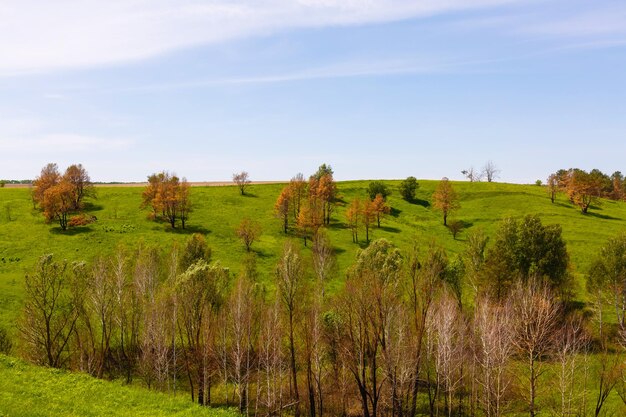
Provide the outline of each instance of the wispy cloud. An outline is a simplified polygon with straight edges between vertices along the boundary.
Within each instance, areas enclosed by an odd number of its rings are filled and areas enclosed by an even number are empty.
[[[273,33],[296,28],[366,24],[422,17],[461,10],[500,5],[525,0],[424,0],[418,1],[396,0],[215,0],[211,1],[189,0],[58,0],[53,2],[46,0],[23,0],[0,3],[0,75],[11,75],[67,68],[98,66],[143,59],[178,49],[253,35]]]

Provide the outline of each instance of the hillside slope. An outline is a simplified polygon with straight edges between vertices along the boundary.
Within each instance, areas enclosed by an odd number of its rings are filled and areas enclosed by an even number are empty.
[[[182,417],[186,416],[223,417],[237,416],[234,411],[204,408],[190,402],[187,397],[174,397],[140,388],[124,386],[118,383],[99,380],[86,375],[61,371],[27,364],[17,359],[0,355],[0,416],[15,417],[26,416],[30,417],[57,416],[109,416],[113,417],[134,416],[173,416]]]

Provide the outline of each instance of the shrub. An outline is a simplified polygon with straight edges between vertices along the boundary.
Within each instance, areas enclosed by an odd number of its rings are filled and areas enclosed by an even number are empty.
[[[391,193],[387,185],[380,181],[374,181],[369,183],[368,189],[368,193],[370,200],[374,200],[378,194],[382,195],[384,201]]]
[[[6,329],[0,327],[0,353],[9,355],[12,349],[12,342],[10,338]]]
[[[410,202],[415,199],[415,195],[416,189],[420,187],[415,177],[409,176],[399,184],[399,191],[403,199]]]
[[[92,216],[84,214],[80,214],[71,217],[68,223],[69,228],[70,227],[85,226],[94,222],[97,219],[93,216]]]

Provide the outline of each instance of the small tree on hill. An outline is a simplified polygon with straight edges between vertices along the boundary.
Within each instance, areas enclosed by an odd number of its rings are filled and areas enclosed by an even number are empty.
[[[58,184],[62,178],[56,163],[50,163],[43,167],[40,174],[33,182],[34,187],[32,197],[34,202],[35,202],[41,206],[43,204],[45,192],[50,188]]]
[[[411,203],[415,198],[415,193],[419,185],[415,177],[409,176],[399,184],[399,191],[403,199]]]
[[[377,194],[372,202],[373,208],[376,215],[377,227],[380,228],[380,223],[381,217],[383,217],[391,212],[391,207],[387,205],[384,198],[381,194]]]
[[[250,252],[252,243],[257,240],[260,236],[262,231],[261,227],[259,223],[248,218],[244,218],[241,222],[237,230],[237,236],[241,239],[245,246],[247,252]]]
[[[370,200],[374,200],[377,195],[381,195],[385,202],[387,198],[391,193],[391,191],[387,185],[381,181],[374,181],[369,183],[368,189],[368,193]]]
[[[546,183],[547,191],[550,196],[551,202],[554,203],[556,198],[556,196],[559,190],[559,185],[558,178],[556,174],[551,174],[548,178]]]
[[[283,188],[274,206],[274,211],[277,218],[281,219],[282,224],[284,233],[288,232],[290,212],[291,206],[291,198],[290,187],[287,186]]]
[[[353,243],[358,243],[358,230],[360,225],[361,211],[361,199],[355,198],[348,207],[346,211],[346,218],[350,229],[352,233],[352,239]]]
[[[245,194],[245,188],[251,183],[248,172],[244,171],[242,171],[238,173],[234,173],[232,177],[234,182],[240,190],[240,194],[243,195]]]
[[[452,235],[453,235],[453,239],[457,240],[456,239],[458,234],[462,231],[464,227],[464,223],[462,221],[458,220],[454,220],[449,223],[448,228]]]
[[[47,189],[44,195],[43,204],[44,215],[48,221],[57,220],[62,230],[66,230],[68,226],[69,216],[74,207],[74,190],[71,184],[66,181],[61,181],[61,182]]]
[[[366,199],[362,206],[361,218],[364,227],[365,227],[366,236],[366,240],[369,244],[370,238],[369,240],[369,235],[372,224],[377,220],[377,214],[376,207],[373,202],[368,199]]]
[[[73,209],[78,210],[82,207],[82,203],[85,197],[95,195],[95,189],[92,183],[89,175],[85,168],[80,164],[74,164],[67,168],[62,179],[72,185],[73,191]]]
[[[447,226],[447,218],[449,214],[459,209],[460,207],[458,196],[447,178],[443,178],[439,183],[433,195],[433,206],[443,213],[443,222],[444,226]]]
[[[490,160],[484,165],[482,172],[482,176],[486,178],[488,182],[493,182],[495,178],[497,178],[500,172],[500,171],[494,163]]]

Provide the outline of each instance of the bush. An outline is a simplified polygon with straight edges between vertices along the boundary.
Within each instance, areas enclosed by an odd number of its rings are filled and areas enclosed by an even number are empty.
[[[415,177],[409,176],[399,184],[399,191],[403,199],[410,202],[415,199],[415,193],[419,185]]]
[[[84,214],[80,214],[71,217],[68,223],[69,228],[70,227],[85,226],[94,222],[97,219],[93,216],[92,216]]]
[[[380,181],[374,181],[369,183],[368,190],[368,194],[371,200],[374,200],[378,194],[381,194],[384,200],[385,200],[391,193],[387,185]]]
[[[464,228],[464,224],[462,221],[458,220],[455,220],[448,222],[448,228],[449,230],[452,234],[454,239],[456,240],[457,236]]]

